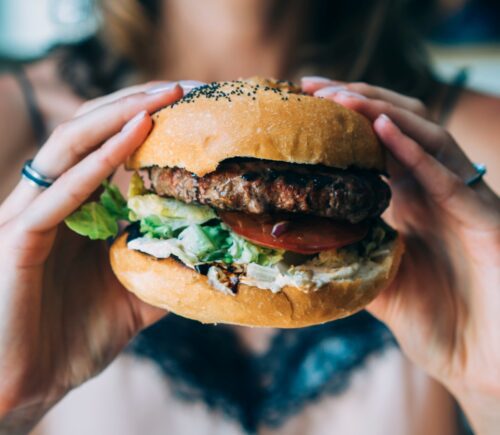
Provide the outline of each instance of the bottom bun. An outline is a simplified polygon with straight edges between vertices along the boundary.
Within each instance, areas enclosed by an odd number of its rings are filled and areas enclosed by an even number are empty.
[[[127,235],[125,234],[116,240],[111,249],[110,256],[112,268],[120,282],[129,290],[146,303],[163,308],[179,315],[205,323],[223,323],[250,326],[286,328],[303,327],[322,323],[348,316],[362,309],[378,295],[380,291],[388,286],[396,274],[404,248],[400,235],[389,245],[389,252],[382,260],[376,274],[372,274],[369,278],[333,281],[315,291],[307,293],[291,286],[287,286],[277,293],[251,286],[240,284],[236,295],[227,295],[213,288],[206,277],[189,268],[173,258],[159,259],[128,248],[126,242]]]

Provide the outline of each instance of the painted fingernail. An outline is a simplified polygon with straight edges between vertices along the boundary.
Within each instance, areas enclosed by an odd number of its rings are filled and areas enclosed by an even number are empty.
[[[178,84],[178,82],[172,82],[168,83],[164,83],[158,84],[145,91],[146,94],[155,94],[169,91],[175,88]]]
[[[319,97],[324,97],[332,95],[347,89],[345,86],[329,86],[324,88],[320,89],[314,93],[314,96]]]
[[[184,80],[179,82],[179,85],[183,88],[184,94],[186,94],[192,90],[199,87],[206,85],[206,83],[200,81],[194,80]]]
[[[336,93],[336,95],[341,97],[357,99],[362,100],[367,100],[367,96],[366,98],[364,95],[354,92],[346,90],[340,90],[340,91]]]
[[[329,83],[333,81],[329,79],[324,77],[318,76],[305,76],[300,79],[303,81],[311,81],[319,83]]]
[[[124,133],[128,132],[131,130],[144,119],[148,112],[144,110],[142,111],[136,115],[123,126],[122,131]]]

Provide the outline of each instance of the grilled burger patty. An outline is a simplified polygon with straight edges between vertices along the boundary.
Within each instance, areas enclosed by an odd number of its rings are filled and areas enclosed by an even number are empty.
[[[151,184],[158,195],[176,198],[187,203],[193,202],[208,205],[220,210],[235,210],[256,214],[282,212],[302,213],[348,221],[354,223],[359,222],[367,218],[379,216],[388,206],[390,198],[390,189],[377,174],[370,171],[356,170],[343,170],[314,165],[304,165],[256,160],[229,160],[220,164],[217,170],[202,177],[197,176],[181,168],[150,168]]]

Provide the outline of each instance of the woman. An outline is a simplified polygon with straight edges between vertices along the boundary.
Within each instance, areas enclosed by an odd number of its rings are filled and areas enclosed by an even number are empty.
[[[396,281],[369,309],[389,326],[411,363],[393,346],[383,326],[365,314],[321,327],[285,332],[203,327],[170,315],[135,341],[128,355],[119,357],[105,373],[64,399],[41,428],[49,433],[165,433],[212,433],[332,433],[455,433],[456,424],[452,401],[444,386],[459,402],[478,433],[495,433],[500,413],[498,331],[498,267],[499,231],[498,199],[482,180],[466,186],[476,170],[444,129],[434,122],[443,98],[430,98],[444,88],[433,82],[424,65],[405,51],[411,38],[394,39],[383,31],[394,17],[390,2],[373,2],[375,9],[343,7],[345,27],[336,38],[350,44],[327,44],[317,53],[312,48],[326,36],[301,18],[322,13],[329,2],[284,2],[215,0],[208,2],[173,0],[162,2],[157,17],[157,46],[149,54],[136,50],[127,59],[145,63],[154,74],[148,79],[192,77],[206,81],[258,74],[293,78],[303,69],[332,72],[336,78],[366,78],[423,97],[432,106],[429,113],[420,102],[385,89],[361,84],[347,84],[311,77],[302,80],[303,91],[335,100],[368,116],[392,156],[393,224],[407,237],[408,251]],[[0,208],[2,247],[0,354],[0,428],[7,433],[24,433],[67,393],[104,369],[139,331],[165,314],[140,302],[122,289],[109,270],[104,245],[87,243],[67,232],[60,222],[96,189],[142,141],[152,125],[148,113],[181,97],[181,87],[161,82],[132,88],[83,104],[76,118],[57,128],[33,162],[34,169],[58,181],[43,193],[22,180]],[[448,120],[450,129],[463,144],[474,143],[466,152],[494,164],[497,127],[493,121],[499,100],[463,91]],[[22,97],[11,76],[0,84],[10,99],[0,108],[2,128],[3,175],[34,150],[25,145],[33,141]],[[53,95],[37,95],[48,129],[66,119],[72,106],[75,111],[80,101],[55,73],[53,60],[27,71],[35,88]],[[379,41],[355,45],[357,34],[352,23],[367,24]],[[335,63],[323,61],[329,49],[339,51]],[[160,374],[170,373],[173,383],[184,377],[175,390]],[[178,393],[203,400],[186,403],[173,394]],[[253,383],[265,381],[272,374],[271,384],[257,389]],[[125,13],[124,2],[105,2]],[[388,55],[384,53],[389,42],[396,46]],[[302,58],[294,48],[307,47]],[[362,53],[352,62],[353,49]]]

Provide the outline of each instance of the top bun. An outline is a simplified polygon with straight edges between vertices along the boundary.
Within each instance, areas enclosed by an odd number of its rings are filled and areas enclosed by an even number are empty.
[[[344,169],[351,166],[382,171],[385,167],[384,152],[367,119],[361,115],[329,100],[304,95],[290,83],[256,78],[252,79],[212,83],[193,90],[177,102],[160,110],[153,115],[154,127],[141,147],[132,155],[127,164],[129,169],[139,169],[154,166],[183,168],[199,176],[213,172],[221,161],[234,157],[248,157],[293,163],[318,164]]]

